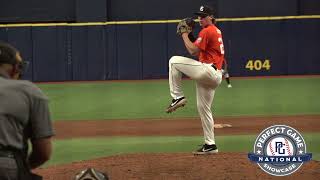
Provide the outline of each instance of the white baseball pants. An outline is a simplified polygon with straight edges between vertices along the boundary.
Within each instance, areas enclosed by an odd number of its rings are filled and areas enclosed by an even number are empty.
[[[171,95],[174,99],[179,98],[184,96],[182,89],[181,90],[182,73],[196,81],[197,103],[197,108],[201,119],[204,136],[205,143],[209,145],[215,144],[214,129],[214,121],[212,116],[211,107],[214,98],[215,90],[220,84],[222,80],[222,74],[220,70],[216,70],[209,64],[202,63],[196,60],[180,56],[173,56],[169,62],[169,81],[170,91]]]

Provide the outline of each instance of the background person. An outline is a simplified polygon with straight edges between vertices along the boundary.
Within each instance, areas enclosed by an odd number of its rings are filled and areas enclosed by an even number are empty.
[[[18,51],[13,47],[6,43],[0,43],[0,180],[20,180],[43,179],[39,176],[31,173],[31,169],[36,168],[48,161],[51,155],[52,149],[51,138],[54,134],[50,117],[47,97],[43,94],[41,90],[29,81],[18,80],[21,76],[25,67],[26,63],[24,63]],[[28,141],[31,141],[32,151],[28,156]]]

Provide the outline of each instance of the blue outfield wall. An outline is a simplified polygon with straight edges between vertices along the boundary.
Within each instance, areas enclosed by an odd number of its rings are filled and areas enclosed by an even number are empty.
[[[223,18],[232,17],[282,16],[312,15],[320,13],[320,0],[269,0],[265,1],[249,0],[176,0],[163,0],[159,1],[151,0],[95,0],[91,1],[87,0],[56,0],[52,1],[34,0],[30,1],[14,0],[3,1],[0,7],[0,23],[28,22],[92,22],[140,20],[159,20],[184,18],[186,16],[191,16],[194,11],[198,10],[199,6],[206,4],[213,7],[215,17]]]
[[[94,26],[55,26],[33,27],[0,27],[0,40],[10,42],[19,49],[26,60],[30,62],[30,66],[24,78],[37,81],[97,80],[122,79],[137,79],[166,78],[168,74],[168,62],[170,57],[174,55],[189,56],[180,37],[175,34],[176,28],[176,23],[157,23],[151,24],[98,25]],[[218,22],[218,25],[223,32],[224,43],[231,76],[282,75],[309,74],[320,74],[320,52],[318,54],[320,38],[320,19],[291,19],[289,20],[227,21]]]

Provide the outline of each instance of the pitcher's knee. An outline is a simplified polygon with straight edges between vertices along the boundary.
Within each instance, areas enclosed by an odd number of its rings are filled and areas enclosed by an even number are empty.
[[[169,61],[169,64],[175,63],[177,61],[178,57],[179,56],[172,56]]]
[[[182,63],[184,58],[186,57],[180,56],[172,56],[169,61],[169,64],[180,63]]]

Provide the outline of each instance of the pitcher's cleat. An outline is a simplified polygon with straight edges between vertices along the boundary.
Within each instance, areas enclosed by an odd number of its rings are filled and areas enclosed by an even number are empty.
[[[182,98],[174,99],[173,99],[171,104],[170,104],[166,110],[167,113],[170,113],[174,111],[180,107],[184,107],[186,105],[187,101],[185,97],[180,97]]]
[[[216,145],[215,144],[211,145],[204,144],[201,148],[194,152],[192,153],[196,155],[200,155],[213,154],[218,153],[218,149]]]

